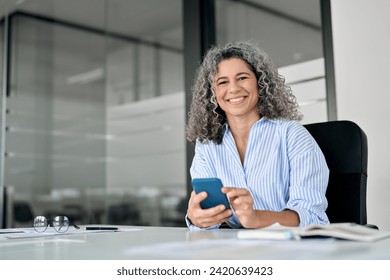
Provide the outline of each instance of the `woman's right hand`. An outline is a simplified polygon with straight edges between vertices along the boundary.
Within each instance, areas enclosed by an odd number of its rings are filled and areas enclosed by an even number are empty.
[[[193,190],[189,202],[187,213],[187,216],[190,220],[192,224],[200,228],[205,228],[219,224],[228,221],[230,216],[232,215],[232,210],[226,209],[224,205],[220,205],[207,209],[201,209],[200,202],[204,200],[207,196],[207,192],[201,192],[197,195]]]

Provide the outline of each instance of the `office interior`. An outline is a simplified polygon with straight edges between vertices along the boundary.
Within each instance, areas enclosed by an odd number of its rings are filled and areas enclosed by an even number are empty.
[[[0,82],[1,86],[0,179],[1,196],[0,201],[0,225],[5,228],[31,226],[34,215],[50,216],[65,215],[78,224],[112,224],[156,226],[185,226],[184,220],[189,192],[191,188],[188,170],[193,154],[193,147],[185,140],[185,125],[195,70],[207,48],[214,44],[220,44],[233,40],[255,40],[272,58],[294,91],[305,117],[302,124],[340,119],[338,99],[335,77],[337,62],[333,56],[331,0],[297,0],[281,1],[259,0],[48,0],[0,0]],[[368,213],[369,221],[385,228],[390,226],[381,220],[370,220],[370,207]],[[343,118],[351,117],[341,111]]]

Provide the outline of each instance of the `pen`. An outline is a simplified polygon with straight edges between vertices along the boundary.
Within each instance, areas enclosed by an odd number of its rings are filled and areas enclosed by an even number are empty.
[[[118,227],[116,227],[102,226],[103,227],[98,226],[94,227],[96,226],[89,226],[91,227],[86,227],[86,230],[118,230]]]
[[[3,232],[4,231],[0,232],[0,234],[7,234],[20,233],[24,233],[24,231],[5,231]]]

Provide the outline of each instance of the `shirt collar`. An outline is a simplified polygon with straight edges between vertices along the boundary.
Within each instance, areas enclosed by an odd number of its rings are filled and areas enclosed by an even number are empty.
[[[254,123],[254,125],[257,125],[263,122],[271,122],[277,124],[281,122],[281,119],[269,119],[265,117],[261,117],[259,120]],[[228,131],[230,131],[229,125],[227,121],[226,122],[224,125],[225,129],[225,134]]]

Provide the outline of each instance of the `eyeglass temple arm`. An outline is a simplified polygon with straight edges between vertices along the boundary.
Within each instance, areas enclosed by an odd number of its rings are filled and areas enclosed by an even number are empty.
[[[79,229],[81,228],[77,225],[73,223],[70,223],[71,225],[77,229]]]

